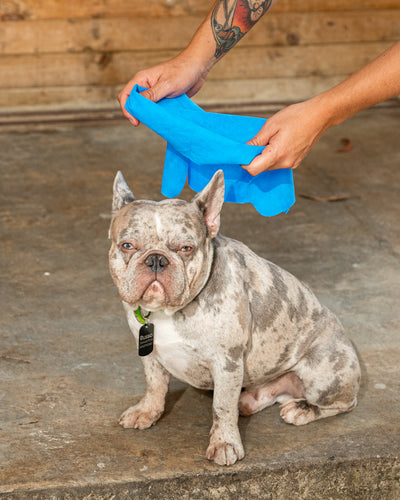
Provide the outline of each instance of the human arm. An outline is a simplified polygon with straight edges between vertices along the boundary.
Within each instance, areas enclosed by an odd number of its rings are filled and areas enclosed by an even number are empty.
[[[119,93],[118,98],[124,116],[135,126],[140,122],[125,110],[125,104],[135,84],[148,88],[142,95],[156,102],[165,97],[175,97],[185,93],[190,97],[196,94],[203,84],[207,75],[216,62],[220,60],[258,21],[278,0],[262,0],[254,6],[247,0],[217,0],[208,15],[194,35],[187,48],[174,58],[137,73]]]
[[[264,171],[282,168],[296,168],[327,129],[341,123],[353,115],[378,103],[400,94],[400,42],[397,42],[373,61],[336,86],[306,101],[289,106],[272,116],[265,124],[260,131],[248,144],[266,146],[262,154],[257,156],[248,166],[242,166],[252,175],[256,175]]]

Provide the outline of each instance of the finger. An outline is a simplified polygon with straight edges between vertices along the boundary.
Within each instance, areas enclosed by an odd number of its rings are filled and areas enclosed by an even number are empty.
[[[140,122],[126,110],[125,105],[134,85],[130,82],[118,95],[118,100],[120,104],[121,109],[124,116],[126,118],[130,121],[132,125],[137,126],[138,126]]]
[[[129,96],[130,95],[126,96],[122,96],[120,100],[120,103],[121,107],[124,117],[128,119],[132,125],[136,126],[135,127],[139,125],[140,123],[137,119],[126,110],[125,105],[126,102]]]
[[[242,168],[246,170],[250,175],[255,176],[265,171],[269,170],[273,170],[277,168],[276,163],[276,158],[273,150],[268,144],[262,152],[262,153],[258,155],[252,160],[250,164],[246,165],[242,165]]]

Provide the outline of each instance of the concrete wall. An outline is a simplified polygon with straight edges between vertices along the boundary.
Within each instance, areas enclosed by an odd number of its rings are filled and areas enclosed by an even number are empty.
[[[193,33],[211,7],[212,0],[2,0],[0,6],[0,108],[32,105],[39,106],[56,104],[67,107],[105,104],[113,102],[119,90],[137,71],[173,56],[188,43]],[[366,63],[400,38],[400,0],[302,0],[281,0],[237,46],[212,71],[197,100],[202,104],[215,104],[284,102],[301,100],[336,83]]]

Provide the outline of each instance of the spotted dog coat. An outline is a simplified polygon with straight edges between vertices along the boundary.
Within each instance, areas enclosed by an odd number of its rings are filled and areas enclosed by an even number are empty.
[[[277,402],[281,403],[281,417],[288,423],[300,425],[355,408],[360,378],[359,363],[354,349],[336,316],[322,305],[311,291],[291,274],[255,254],[243,244],[218,234],[220,213],[224,196],[223,172],[218,171],[205,189],[188,202],[180,200],[136,201],[120,172],[114,181],[113,218],[110,229],[110,272],[121,296],[131,330],[137,340],[140,326],[134,312],[139,306],[143,312],[150,312],[155,332],[153,353],[143,358],[147,390],[142,400],[121,415],[120,424],[126,428],[144,429],[154,425],[163,413],[170,374],[196,388],[213,390],[213,424],[206,456],[218,464],[229,466],[245,456],[238,428],[238,414],[250,415]]]

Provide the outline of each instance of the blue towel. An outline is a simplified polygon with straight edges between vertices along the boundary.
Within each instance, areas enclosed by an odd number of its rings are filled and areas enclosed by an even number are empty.
[[[205,112],[185,95],[174,98],[166,98],[154,103],[139,94],[145,89],[136,85],[133,89],[125,105],[128,112],[166,140],[167,144],[162,184],[162,194],[167,197],[175,197],[179,195],[188,179],[190,187],[197,192],[203,189],[217,170],[223,169],[225,179],[225,201],[237,203],[252,203],[258,212],[265,216],[271,216],[288,211],[295,201],[292,170],[284,169],[264,172],[253,177],[239,165],[247,165],[265,148],[246,144],[261,128],[266,120],[261,118]]]

